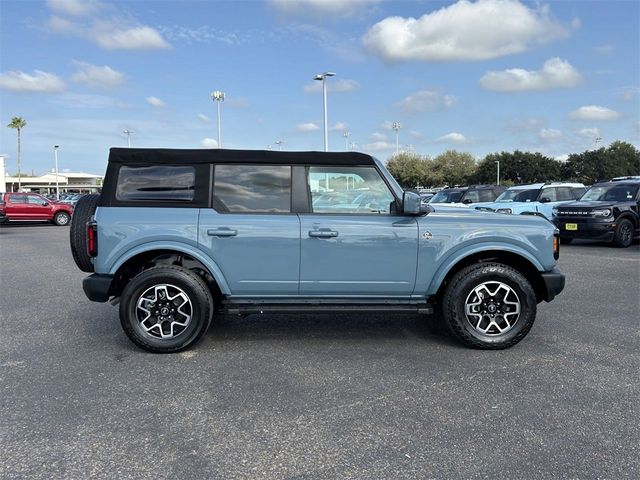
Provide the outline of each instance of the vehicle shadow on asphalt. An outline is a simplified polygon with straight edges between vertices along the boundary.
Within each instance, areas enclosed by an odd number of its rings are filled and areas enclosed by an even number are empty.
[[[361,341],[415,338],[433,343],[459,347],[459,343],[453,340],[448,334],[445,327],[438,322],[434,316],[410,314],[329,314],[254,314],[243,317],[235,315],[215,315],[207,334],[208,339],[219,342],[229,341],[282,340],[302,340],[309,339]]]

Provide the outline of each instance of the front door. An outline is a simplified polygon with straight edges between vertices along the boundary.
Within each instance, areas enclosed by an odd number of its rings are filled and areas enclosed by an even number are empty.
[[[311,213],[300,214],[301,238],[300,295],[341,297],[368,296],[402,297],[411,295],[415,284],[418,243],[418,229],[415,217],[392,214],[394,197],[374,166],[310,166],[307,175],[311,199]]]
[[[219,164],[214,167],[213,209],[201,209],[199,224],[199,248],[215,261],[221,270],[234,297],[271,296],[286,296],[298,294],[300,251],[300,222],[298,216],[291,212],[291,166],[253,165],[233,165]]]

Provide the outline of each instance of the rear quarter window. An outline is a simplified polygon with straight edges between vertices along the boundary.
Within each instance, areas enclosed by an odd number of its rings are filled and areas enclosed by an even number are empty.
[[[122,166],[118,173],[115,197],[118,201],[144,201],[189,202],[194,199],[195,189],[195,167],[189,166],[156,165],[136,167],[130,166]]]

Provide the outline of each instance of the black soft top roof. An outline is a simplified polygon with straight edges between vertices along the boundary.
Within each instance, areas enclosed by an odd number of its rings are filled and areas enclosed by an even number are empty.
[[[252,150],[210,149],[173,149],[151,148],[110,148],[109,163],[142,165],[171,164],[241,163],[262,164],[277,164],[306,165],[310,164],[335,165],[373,165],[374,161],[371,156],[357,152],[329,152],[307,151],[302,152],[286,151]]]

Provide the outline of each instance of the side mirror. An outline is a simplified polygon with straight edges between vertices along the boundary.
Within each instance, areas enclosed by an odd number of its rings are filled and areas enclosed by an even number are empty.
[[[470,199],[466,199],[461,203],[466,204],[468,205],[473,203],[474,202]]]
[[[551,201],[549,197],[542,197],[540,200],[541,203],[549,203]]]
[[[432,208],[428,204],[424,204],[421,202],[421,198],[417,193],[411,192],[404,192],[403,197],[403,213],[406,215],[411,215],[415,216],[425,214],[431,212]]]

